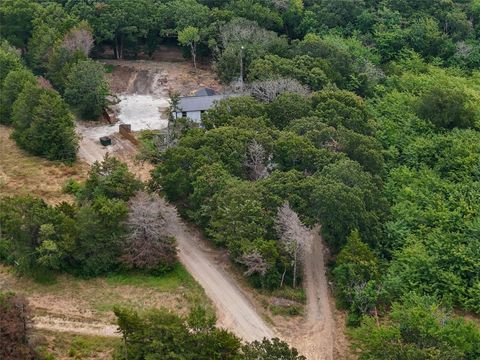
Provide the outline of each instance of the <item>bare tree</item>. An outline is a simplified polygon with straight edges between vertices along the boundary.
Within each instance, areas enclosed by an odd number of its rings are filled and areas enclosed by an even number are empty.
[[[9,292],[4,293],[0,292],[0,359],[20,360],[29,359],[34,359],[34,354],[30,342],[31,327],[32,323],[31,311],[29,307],[28,302],[23,296],[14,294]]]
[[[151,195],[144,192],[139,192],[130,200],[130,210],[126,224],[128,229],[127,239],[121,259],[127,266],[134,268],[149,270],[156,270],[160,265],[170,266],[174,264],[176,260],[176,251],[175,240],[168,235],[165,221],[162,216],[162,206],[159,197],[155,194]]]
[[[66,34],[64,38],[61,46],[71,52],[80,51],[86,56],[88,56],[92,48],[94,43],[92,34],[88,27],[81,24],[73,28]]]
[[[258,143],[254,138],[248,145],[245,163],[244,162],[245,167],[249,169],[250,177],[251,180],[257,180],[265,178],[268,176],[269,172],[273,167],[271,160],[271,156],[267,156],[266,152],[262,144]]]
[[[290,0],[270,0],[271,4],[277,9],[283,11],[287,10],[288,9],[290,4]]]
[[[335,139],[332,137],[331,139],[326,142],[325,142],[323,146],[329,150],[333,152],[337,152],[341,151],[342,148],[340,143]]]
[[[244,254],[236,261],[239,263],[246,266],[247,270],[244,273],[245,276],[250,276],[256,273],[264,277],[268,269],[268,265],[264,258],[256,249],[250,252]]]
[[[285,92],[295,93],[306,96],[310,93],[309,88],[305,86],[295,79],[285,78],[281,78],[277,79],[270,79],[262,81],[256,81],[250,84],[249,84],[248,88],[251,95],[260,101],[269,102],[273,101],[276,97]]]
[[[271,43],[271,41],[277,37],[276,33],[267,30],[259,26],[256,22],[242,18],[236,18],[221,27],[220,32],[221,47],[226,48],[234,43],[239,46],[254,43],[260,46],[266,46]]]
[[[312,239],[308,228],[302,224],[296,212],[291,209],[288,202],[285,202],[278,210],[275,225],[276,230],[285,249],[290,255],[292,257],[293,273],[293,287],[296,287],[297,270],[298,264],[302,262],[305,254],[310,251]],[[283,284],[283,276],[282,278],[282,286]]]

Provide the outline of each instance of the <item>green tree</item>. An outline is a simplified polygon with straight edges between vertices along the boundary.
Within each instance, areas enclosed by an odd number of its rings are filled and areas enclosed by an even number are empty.
[[[234,118],[241,116],[253,118],[257,118],[266,114],[265,106],[250,96],[242,96],[238,97],[231,97],[220,101],[215,106],[202,116],[202,122],[206,129],[210,129],[231,124]]]
[[[10,71],[22,68],[21,60],[18,54],[16,54],[13,48],[6,47],[9,45],[5,43],[1,45],[8,45],[0,47],[0,90],[2,89],[4,81]]]
[[[12,109],[12,122],[14,129],[12,136],[21,147],[27,147],[27,141],[28,129],[30,128],[32,121],[32,116],[34,108],[38,105],[41,95],[46,94],[49,90],[41,88],[34,83],[26,82],[22,90],[13,104]]]
[[[215,243],[225,245],[231,250],[231,255],[235,258],[239,255],[240,247],[242,242],[252,241],[265,236],[268,226],[272,226],[272,219],[266,216],[266,212],[262,205],[260,194],[254,183],[234,180],[229,186],[214,195],[212,201],[214,205],[207,232]]]
[[[338,181],[318,176],[310,178],[302,183],[302,187],[307,188],[303,191],[310,192],[310,199],[308,208],[308,212],[310,216],[318,221],[322,226],[322,234],[327,242],[334,251],[338,251],[344,244],[348,235],[354,229],[366,226],[367,212],[361,191],[357,188],[350,187]]]
[[[166,309],[159,309],[151,310],[142,316],[131,310],[118,308],[114,310],[124,341],[123,349],[118,349],[117,356],[122,359],[160,358],[165,359],[196,359],[203,360],[218,359],[239,359],[240,340],[226,330],[221,330],[214,327],[214,320],[207,316],[205,312],[195,308],[187,318],[182,318]]]
[[[88,23],[82,21],[68,31],[62,39],[57,40],[57,41],[49,56],[47,67],[47,76],[57,90],[63,93],[73,66],[79,61],[86,60],[93,45],[92,31]]]
[[[242,347],[242,359],[247,360],[306,360],[306,357],[302,356],[298,352],[295,348],[290,348],[287,343],[284,342],[277,338],[271,339],[264,339],[261,341],[255,341],[247,344]]]
[[[312,8],[316,15],[316,20],[319,27],[335,28],[336,27],[345,27],[351,23],[355,23],[356,19],[361,13],[365,5],[365,1],[345,0],[335,0],[335,1],[319,0]]]
[[[369,288],[376,286],[375,281],[379,276],[379,270],[378,261],[376,257],[366,244],[362,242],[358,230],[353,230],[348,237],[345,245],[340,252],[337,257],[333,274],[337,291],[337,295],[345,307],[348,308],[356,314],[368,314],[375,308],[378,294],[374,288],[371,297],[365,297],[368,293]]]
[[[372,126],[369,120],[365,105],[362,98],[350,92],[342,90],[326,90],[312,94],[312,101],[315,111],[315,115],[319,117],[322,121],[330,125],[337,127],[341,125],[348,129],[352,130],[358,133],[368,135],[372,133]]]
[[[422,297],[414,294],[410,294],[403,299],[402,303],[395,303],[389,315],[389,319],[378,326],[373,319],[366,319],[363,325],[353,333],[355,347],[361,350],[359,360],[377,360],[431,359],[451,359],[472,360],[480,357],[480,332],[474,323],[455,316],[435,302],[434,298]]]
[[[119,265],[119,259],[126,229],[124,223],[127,217],[128,212],[128,208],[124,201],[117,199],[109,199],[102,196],[98,196],[92,200],[82,205],[78,212],[76,219],[75,228],[78,235],[71,255],[73,265],[70,271],[85,276],[94,276],[116,270]]]
[[[45,4],[42,12],[42,16],[37,17],[32,21],[33,27],[33,31],[28,43],[27,62],[33,70],[43,72],[47,70],[47,66],[51,52],[55,44],[69,29],[75,25],[77,19],[69,15],[65,10],[61,4],[51,2]]]
[[[279,136],[274,145],[273,156],[273,160],[281,170],[287,170],[296,169],[296,170],[313,172],[330,161],[332,156],[327,152],[328,151],[316,149],[310,141],[304,137],[298,136],[292,133],[284,132]]]
[[[301,95],[290,93],[283,93],[274,99],[268,106],[268,115],[272,122],[277,128],[282,129],[286,127],[292,120],[303,117],[308,115],[311,110],[311,104],[308,98]]]
[[[13,106],[12,118],[15,129],[13,136],[19,146],[35,155],[42,156],[50,160],[59,160],[68,163],[73,162],[76,158],[76,154],[78,143],[74,128],[74,119],[67,106],[58,93],[50,90],[42,89],[31,83],[27,83],[15,102]]]
[[[231,178],[231,176],[220,162],[211,164],[205,165],[198,169],[194,175],[194,179],[192,182],[193,193],[188,197],[189,209],[189,216],[194,219],[197,224],[204,226],[206,226],[213,211],[213,207],[214,205],[212,197],[218,192],[225,188]]]
[[[14,264],[19,273],[31,275],[40,279],[42,275],[59,269],[67,254],[70,250],[74,235],[73,226],[73,220],[63,213],[60,209],[49,206],[41,199],[28,196],[24,197],[11,197],[3,198],[0,202],[0,222],[3,240],[9,243],[10,252],[1,260]]]
[[[126,201],[130,199],[139,189],[140,191],[142,185],[128,169],[127,165],[116,158],[106,155],[102,162],[95,162],[92,166],[89,172],[88,177],[84,185],[79,194],[80,201],[89,200],[93,200],[98,197],[105,197],[109,199],[120,199]]]
[[[255,1],[251,0],[239,0],[234,2],[230,2],[227,6],[227,9],[233,12],[236,16],[251,20],[256,22],[266,29],[271,30],[278,31],[282,30],[284,24],[282,18],[278,12],[263,5]]]
[[[6,39],[9,43],[25,52],[29,38],[31,37],[33,28],[33,20],[38,17],[42,16],[42,6],[36,2],[29,0],[4,0],[0,5],[0,22],[2,25],[0,28],[0,34],[2,38]]]
[[[409,39],[409,44],[413,49],[427,58],[438,57],[449,57],[453,55],[454,51],[454,47],[453,43],[439,28],[438,23],[435,19],[428,17],[416,20],[415,20],[411,26],[407,30],[407,35]]]
[[[479,99],[475,99],[472,95],[458,88],[446,88],[442,87],[434,87],[420,97],[417,111],[419,116],[430,121],[434,124],[439,127],[450,129],[455,127],[462,128],[466,128],[478,126],[477,122],[480,121],[479,108],[474,103]]]
[[[75,161],[78,142],[74,128],[74,119],[67,106],[58,93],[51,91],[46,91],[40,95],[37,105],[33,109],[31,115],[31,122],[29,128],[25,130],[25,134],[18,134],[24,141],[19,142],[19,145],[35,155],[43,156],[50,160],[58,160],[69,163]]]
[[[85,0],[77,1],[67,2],[66,7],[70,13],[77,16],[83,20],[87,20],[92,27],[94,31],[96,42],[100,44],[107,43],[112,44],[115,56],[118,60],[124,57],[125,48],[136,52],[138,48],[138,44],[141,39],[146,37],[153,29],[158,28],[158,20],[165,7],[147,0],[107,0],[101,3],[92,2]]]
[[[317,58],[307,55],[302,55],[296,56],[292,59],[284,58],[277,55],[270,54],[254,60],[248,70],[248,78],[250,81],[259,80],[264,80],[274,78],[293,78],[314,90],[319,90],[326,86],[330,80],[334,80],[329,77],[330,64],[325,59]]]
[[[197,46],[200,39],[200,34],[198,28],[190,26],[184,29],[178,33],[178,40],[181,45],[190,47],[190,51],[193,61],[195,69],[197,69],[197,64],[196,60],[197,52]]]
[[[2,95],[0,99],[0,122],[6,124],[10,124],[13,122],[12,117],[13,105],[17,98],[23,90],[26,85],[32,86],[36,84],[36,78],[29,70],[22,68],[19,69],[10,71],[4,80],[2,88]]]
[[[82,117],[89,119],[95,120],[101,115],[103,110],[109,105],[108,97],[110,93],[109,87],[105,77],[105,70],[103,65],[97,62],[90,60],[84,60],[76,63],[72,68],[67,81],[64,95],[67,102],[77,110]]]

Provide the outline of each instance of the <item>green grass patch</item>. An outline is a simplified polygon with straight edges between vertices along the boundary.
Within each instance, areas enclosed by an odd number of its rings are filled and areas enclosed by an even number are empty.
[[[147,287],[162,291],[168,291],[176,289],[182,286],[184,287],[191,288],[195,286],[196,284],[194,280],[188,272],[182,265],[178,263],[175,266],[173,270],[167,273],[160,275],[151,275],[139,273],[129,273],[115,274],[108,276],[105,280],[110,285],[128,285],[140,287]]]
[[[303,315],[304,311],[304,307],[302,305],[280,306],[271,304],[267,307],[273,315],[292,316],[298,316]]]
[[[306,304],[306,296],[305,292],[303,288],[296,288],[296,289],[288,287],[285,287],[280,289],[276,289],[268,293],[269,297],[270,296],[287,299],[298,302],[302,304]]]
[[[120,343],[119,339],[110,338],[102,337],[80,336],[75,336],[70,343],[70,347],[68,351],[68,356],[77,359],[89,358],[96,354],[100,352],[105,352],[113,350]]]
[[[113,64],[104,64],[105,72],[108,73],[112,73],[115,67]]]

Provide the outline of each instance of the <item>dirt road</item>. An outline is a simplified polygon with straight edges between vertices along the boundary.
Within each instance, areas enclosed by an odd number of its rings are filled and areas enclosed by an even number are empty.
[[[48,316],[35,316],[33,320],[35,328],[59,332],[66,332],[85,335],[96,336],[119,337],[118,326],[99,322],[87,322],[77,321]]]
[[[177,240],[180,260],[190,273],[203,288],[216,307],[219,326],[232,331],[244,340],[251,341],[274,337],[274,332],[259,315],[242,291],[232,278],[213,257],[212,251],[208,249],[197,235],[189,231],[178,215],[175,208],[165,202],[165,216],[169,231]]]
[[[307,298],[306,315],[305,321],[297,335],[292,340],[292,345],[296,347],[308,360],[335,360],[340,359],[345,347],[345,340],[342,332],[337,325],[334,314],[334,305],[330,296],[324,256],[324,246],[323,241],[319,233],[319,226],[311,230],[312,240],[311,251],[306,254],[304,266],[305,284],[305,289]]]

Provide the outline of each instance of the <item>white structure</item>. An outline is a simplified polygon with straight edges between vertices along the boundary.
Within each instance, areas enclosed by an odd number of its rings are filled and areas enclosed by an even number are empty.
[[[197,123],[201,123],[201,114],[213,107],[215,102],[219,101],[227,97],[226,95],[218,94],[213,90],[208,88],[203,88],[199,90],[192,96],[181,97],[177,107],[178,109],[175,115],[176,118],[187,117]]]

